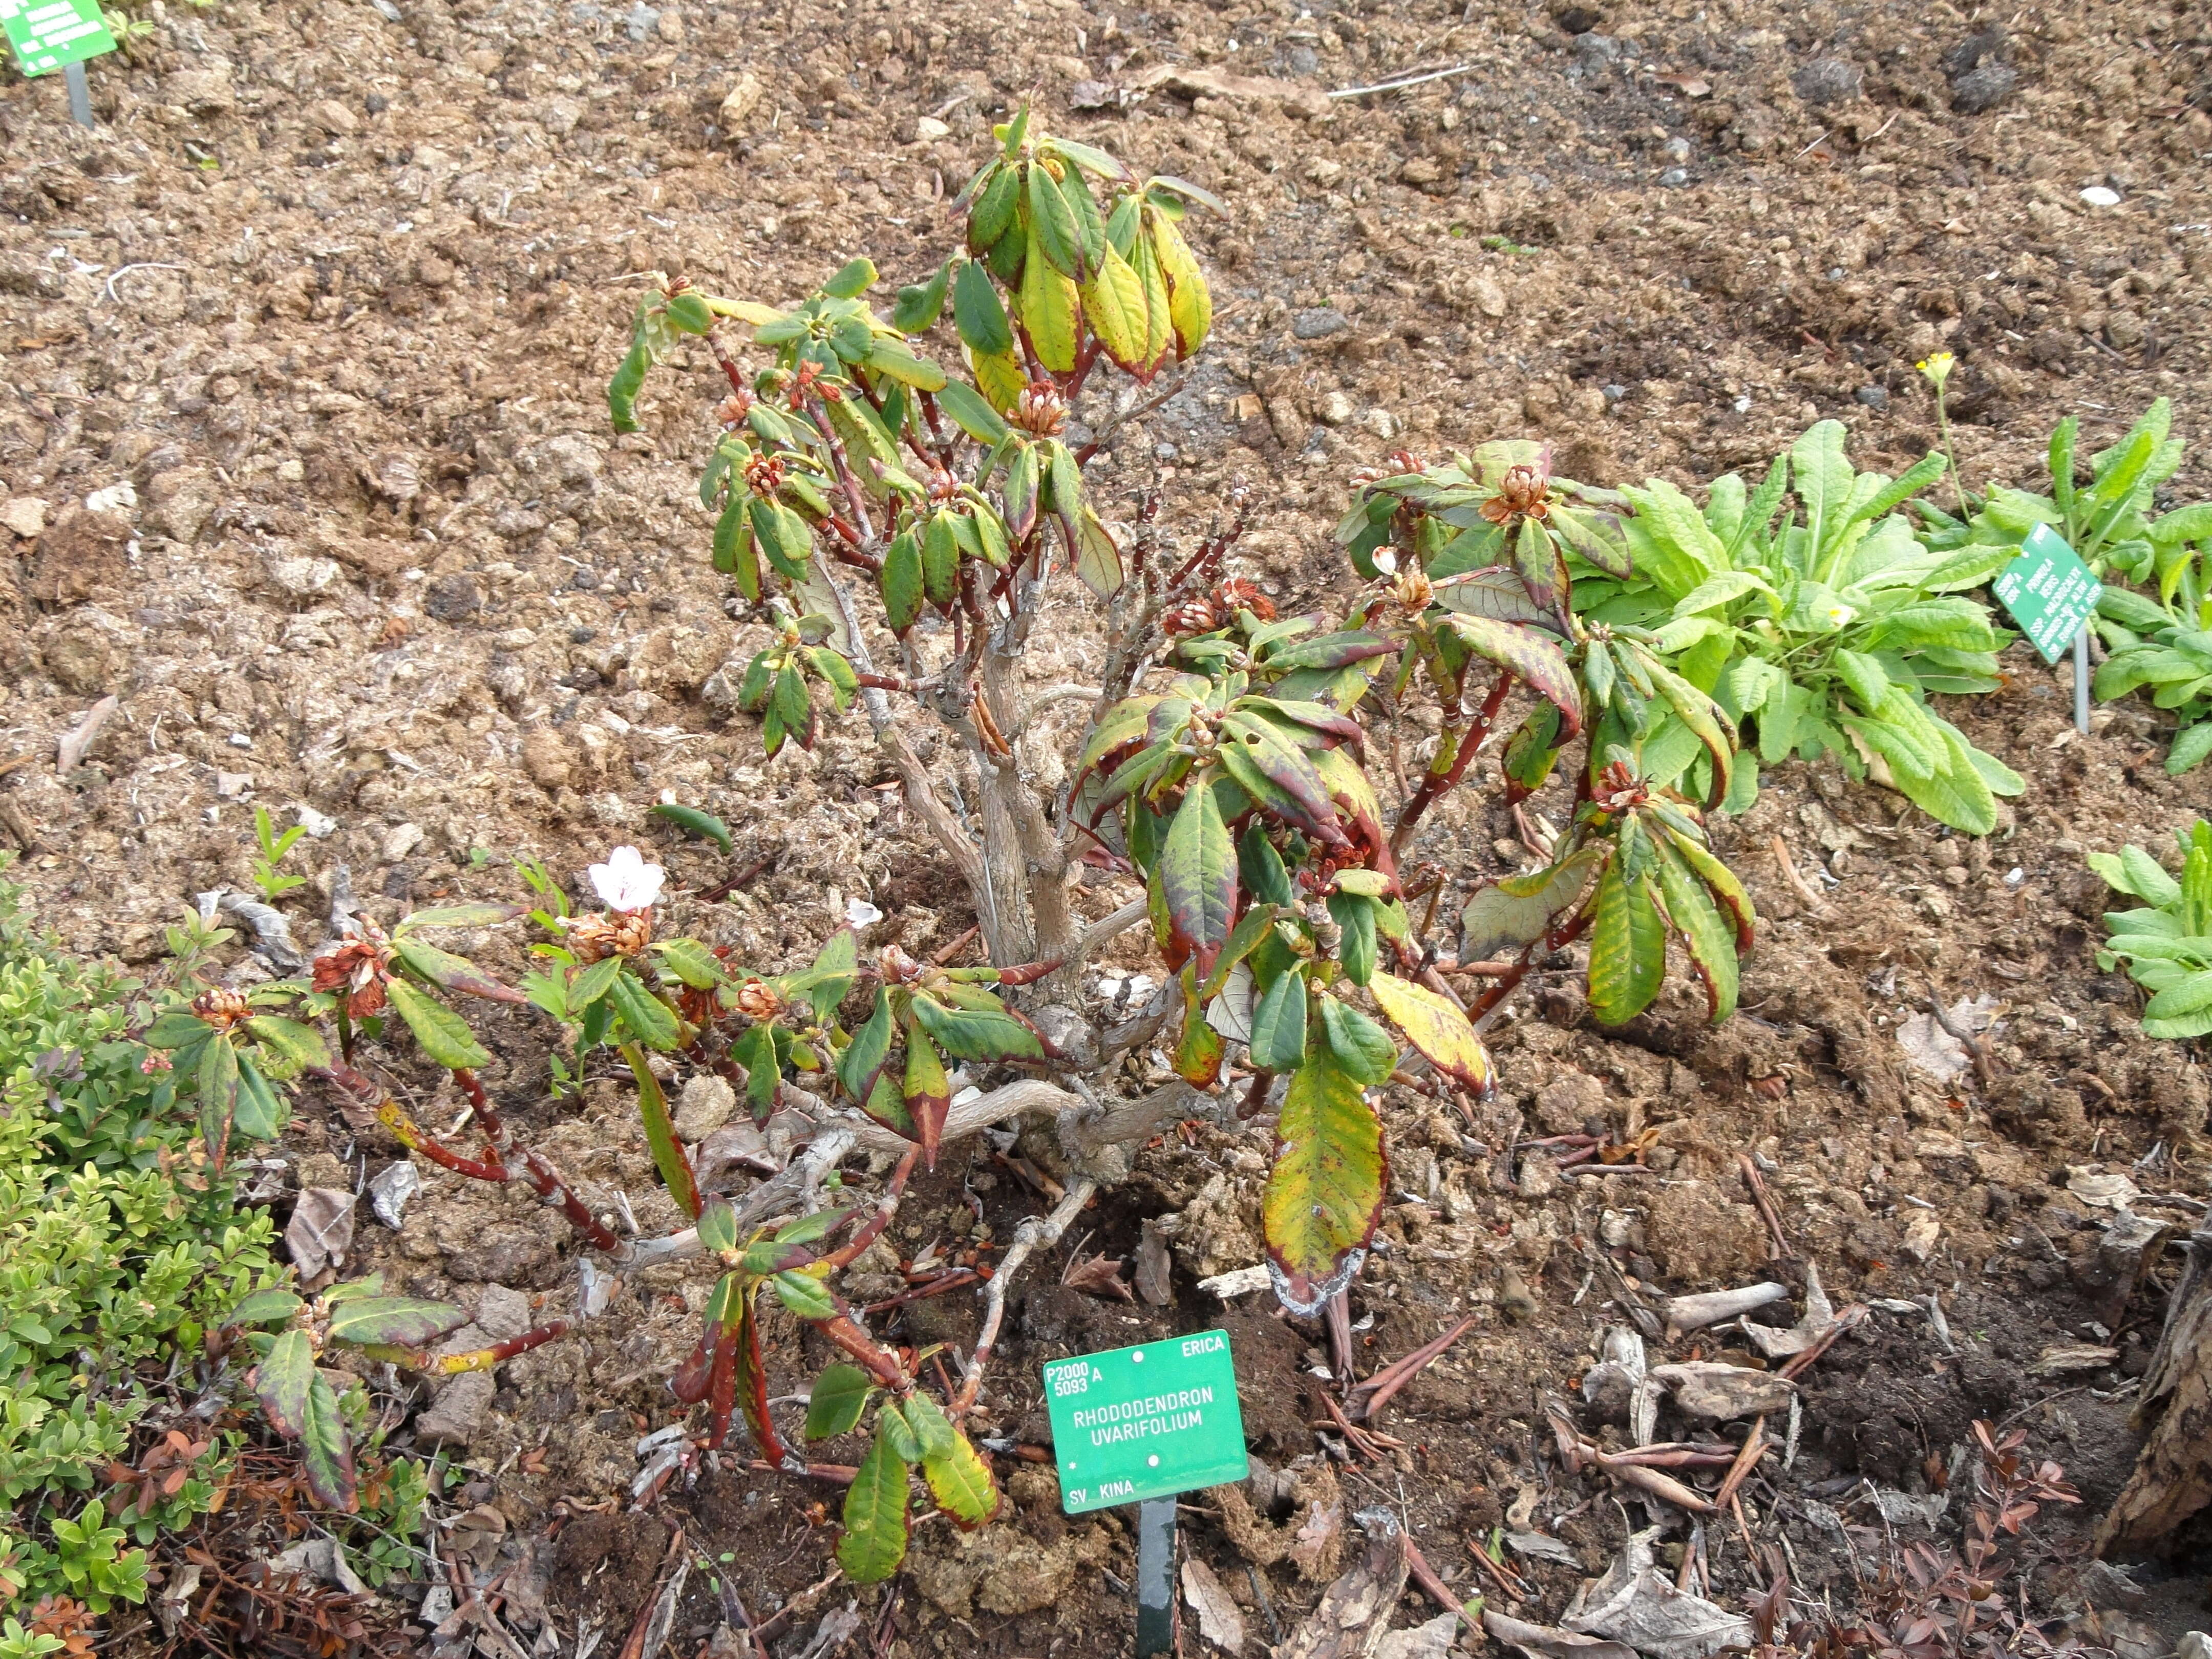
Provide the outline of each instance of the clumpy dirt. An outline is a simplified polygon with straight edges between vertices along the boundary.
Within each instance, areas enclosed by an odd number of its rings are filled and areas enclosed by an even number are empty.
[[[1226,219],[1193,222],[1217,277],[1218,337],[1185,391],[1115,436],[1101,487],[1125,499],[1158,483],[1166,521],[1203,524],[1236,477],[1255,487],[1247,570],[1287,606],[1341,591],[1327,538],[1354,466],[1534,433],[1598,483],[1761,465],[1807,422],[1844,419],[1861,464],[1894,471],[1936,441],[1915,360],[1960,357],[1956,448],[1969,479],[2038,479],[2043,439],[2066,411],[2094,447],[2168,394],[2192,440],[2177,500],[2212,495],[2212,39],[2201,6],[1082,4],[163,6],[128,52],[93,68],[99,127],[64,120],[56,81],[0,88],[0,311],[14,371],[0,404],[0,784],[46,921],[82,948],[151,970],[165,924],[195,892],[245,885],[253,805],[313,809],[304,945],[333,872],[395,915],[431,899],[511,891],[507,859],[526,850],[572,873],[618,839],[695,892],[761,867],[696,924],[763,969],[799,961],[865,896],[928,948],[973,920],[857,732],[761,753],[733,676],[764,635],[708,569],[693,483],[707,381],[657,381],[645,431],[619,440],[600,393],[643,271],[775,301],[805,290],[849,252],[913,280],[951,244],[945,202],[985,153],[988,124],[1033,94],[1053,128],[1220,193]],[[1942,1492],[1975,1419],[2026,1425],[2085,1498],[2051,1534],[2075,1551],[2132,1462],[2128,1397],[2164,1311],[2157,1279],[2114,1307],[2097,1247],[2108,1215],[2068,1188],[2069,1169],[2132,1170],[2148,1192],[2203,1195],[2204,1057],[2136,1029],[2137,993],[2094,968],[2104,895],[2081,855],[2130,839],[2155,847],[2202,805],[2142,704],[2071,734],[2063,679],[2014,647],[2006,689],[1946,709],[2030,780],[2004,829],[1974,842],[1900,800],[1786,766],[1724,832],[1766,923],[1728,1027],[1706,1030],[1686,995],[1605,1035],[1565,964],[1534,981],[1498,1030],[1500,1097],[1470,1125],[1410,1095],[1387,1101],[1397,1193],[1352,1302],[1363,1372],[1470,1312],[1471,1334],[1380,1414],[1399,1445],[1364,1463],[1326,1425],[1327,1338],[1250,1298],[1220,1307],[1195,1280],[1253,1261],[1264,1131],[1183,1125],[1018,1291],[981,1427],[999,1452],[1009,1504],[974,1537],[921,1524],[907,1575],[861,1607],[888,1654],[1108,1655],[1127,1650],[1134,1542],[1119,1516],[1060,1515],[1050,1471],[1020,1459],[1045,1438],[1040,1359],[1216,1324],[1231,1332],[1263,1469],[1191,1497],[1186,1547],[1213,1565],[1257,1640],[1289,1627],[1345,1559],[1352,1511],[1394,1509],[1449,1583],[1481,1591],[1468,1544],[1494,1528],[1565,1541],[1580,1571],[1524,1558],[1520,1613],[1552,1615],[1621,1545],[1625,1511],[1551,1461],[1540,1396],[1577,1397],[1619,1302],[1778,1278],[1802,1292],[1806,1262],[1871,1320],[1808,1375],[1796,1462],[1744,1488],[1804,1583],[1846,1591],[1888,1525],[1869,1488]],[[586,1334],[506,1365],[450,1446],[534,1547],[544,1618],[617,1650],[672,1562],[672,1528],[793,1644],[851,1593],[826,1587],[837,1489],[746,1468],[742,1455],[631,1512],[637,1441],[677,1418],[664,1379],[693,1340],[705,1279],[682,1266],[640,1275]],[[365,1225],[354,1268],[483,1303],[501,1286],[556,1312],[574,1293],[567,1230],[526,1198],[434,1172],[398,1233]],[[673,1225],[623,1089],[549,1100],[544,1054],[522,1021],[492,1024],[505,1108],[590,1192],[630,1194],[642,1230]],[[916,1186],[881,1261],[1001,1240],[1043,1202],[979,1146]],[[2001,1005],[1985,1075],[1929,1079],[1897,1044],[1931,992]],[[312,1092],[285,1148],[296,1184],[351,1184],[395,1154]],[[1173,1303],[1103,1301],[1058,1283],[1078,1249],[1124,1257],[1171,1217]],[[1459,882],[1513,867],[1511,821],[1471,795],[1434,817],[1420,854]],[[1648,1174],[1564,1175],[1513,1144],[1589,1127],[1656,1132]],[[879,1323],[898,1341],[966,1343],[977,1305],[966,1291],[908,1304]],[[727,859],[647,819],[665,792],[730,822]],[[696,1653],[726,1615],[695,1571],[672,1633]],[[56,741],[105,696],[119,700],[83,764],[64,777]],[[1097,646],[1077,611],[1046,648],[1049,678],[1081,673]],[[1765,1171],[1789,1244],[1775,1261],[1737,1156]],[[792,1392],[823,1357],[778,1330],[773,1390]],[[1752,1583],[1741,1546],[1709,1539],[1711,1583],[1725,1600]],[[2203,1623],[2191,1591],[2155,1583],[2163,1638]],[[1777,837],[1822,889],[1810,908],[1779,874]],[[1407,71],[1455,72],[1401,93],[1329,99]],[[2044,1374],[2054,1348],[2104,1345],[2110,1363]],[[1699,1333],[1654,1346],[1677,1358],[1741,1340]],[[513,975],[525,965],[499,937],[460,939]]]

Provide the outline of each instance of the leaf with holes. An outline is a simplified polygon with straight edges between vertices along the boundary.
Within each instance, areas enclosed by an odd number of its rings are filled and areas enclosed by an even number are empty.
[[[1465,1012],[1437,992],[1379,971],[1371,978],[1368,988],[1388,1018],[1401,1030],[1410,1043],[1439,1071],[1484,1096],[1489,1095],[1495,1087],[1495,1072],[1491,1058]]]
[[[1307,1307],[1370,1239],[1385,1198],[1387,1168],[1381,1126],[1358,1084],[1322,1048],[1315,1049],[1290,1079],[1279,1121],[1274,1164],[1263,1195],[1263,1224],[1268,1252],[1291,1298]]]
[[[1194,783],[1171,821],[1158,864],[1169,911],[1176,933],[1192,945],[1200,976],[1208,975],[1230,932],[1237,892],[1237,852],[1212,788]]]

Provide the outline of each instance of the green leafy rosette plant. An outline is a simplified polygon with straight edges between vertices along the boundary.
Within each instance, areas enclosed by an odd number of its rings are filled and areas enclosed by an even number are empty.
[[[2118,964],[2150,995],[2141,1020],[2148,1036],[2184,1041],[2212,1034],[2212,822],[2200,820],[2176,835],[2183,856],[2183,871],[2178,880],[2142,848],[2130,844],[2117,854],[2091,853],[2088,866],[2114,889],[2144,901],[2143,908],[2107,914],[2102,918],[2109,936],[2098,951],[2099,966],[2107,972]]]
[[[1663,480],[1623,492],[1637,511],[1625,528],[1635,569],[1626,578],[1599,572],[1586,584],[1587,615],[1595,622],[1642,630],[1692,684],[1710,694],[1731,723],[1752,722],[1759,763],[1833,756],[1855,779],[1874,774],[1943,823],[1979,836],[1997,827],[1996,797],[2020,794],[2025,781],[1972,743],[1929,702],[1932,695],[1986,693],[2001,684],[1996,654],[2003,641],[1985,603],[1968,596],[2013,556],[2013,550],[1976,544],[1948,549],[1923,545],[1899,509],[1943,477],[1944,459],[1932,453],[1899,478],[1854,471],[1844,451],[1845,428],[1830,420],[1813,426],[1752,489],[1735,473],[1715,481],[1704,509]],[[1705,793],[1711,774],[1698,733],[1677,718],[1662,718],[1643,747],[1647,775]],[[1741,811],[1757,797],[1759,766],[1740,766],[1723,805]]]

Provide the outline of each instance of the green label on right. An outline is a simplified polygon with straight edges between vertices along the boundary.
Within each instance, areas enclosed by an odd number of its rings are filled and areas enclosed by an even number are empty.
[[[1048,1363],[1042,1370],[1065,1512],[1073,1514],[1243,1480],[1250,1474],[1227,1334],[1214,1330]]]
[[[2067,651],[2096,608],[2101,592],[2101,583],[2063,539],[2046,525],[2037,525],[2023,543],[2020,555],[2002,569],[1992,582],[1992,590],[2047,664],[2053,664]]]

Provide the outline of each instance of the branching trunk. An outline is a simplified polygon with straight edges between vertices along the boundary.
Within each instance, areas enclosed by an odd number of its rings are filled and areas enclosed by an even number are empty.
[[[2135,1419],[2139,1427],[2156,1416],[2131,1477],[2100,1527],[2094,1548],[2100,1556],[2137,1556],[2212,1502],[2212,1230],[2199,1229],[2186,1244],[2187,1263],[2170,1303],[2164,1330],[2147,1370]]]

